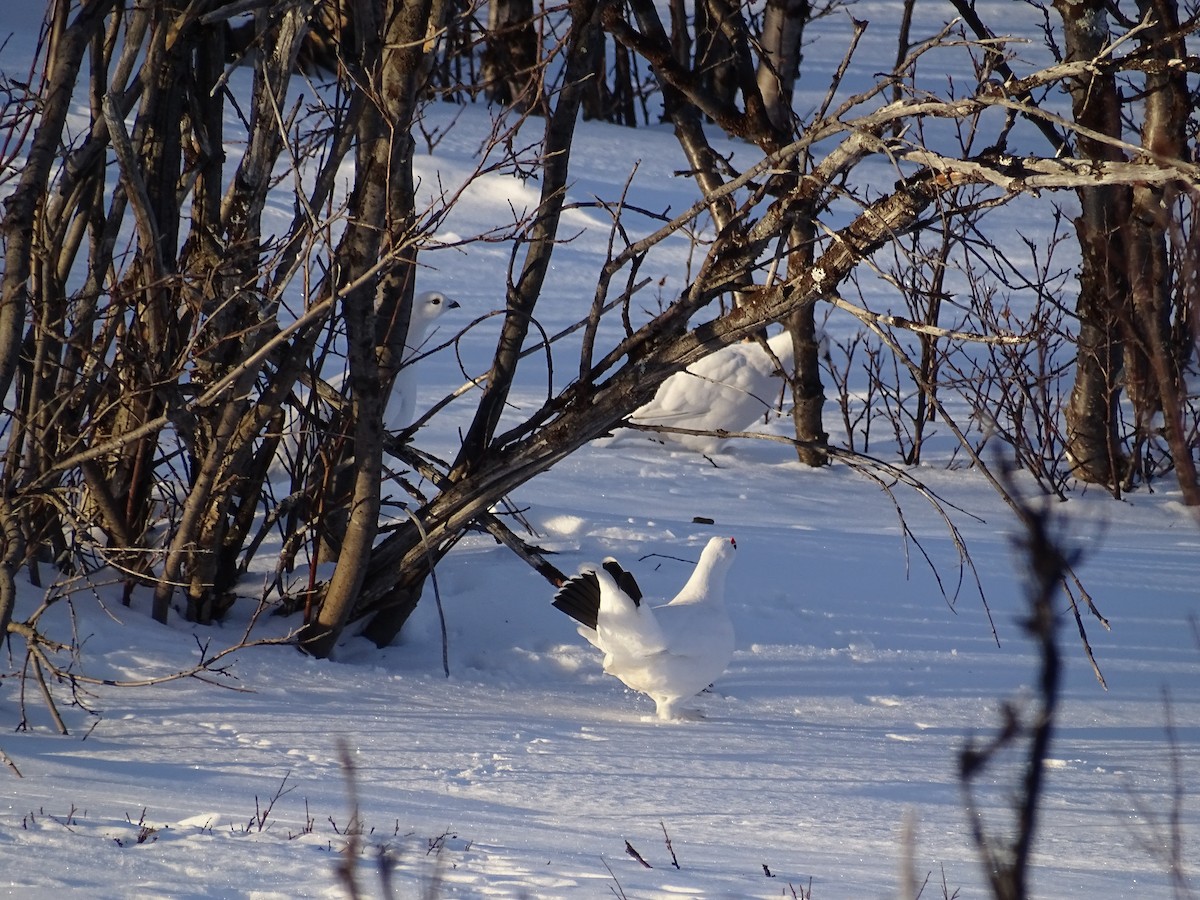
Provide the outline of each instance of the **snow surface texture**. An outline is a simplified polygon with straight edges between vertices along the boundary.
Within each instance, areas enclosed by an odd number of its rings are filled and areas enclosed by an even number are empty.
[[[665,380],[651,401],[638,409],[629,419],[634,423],[700,431],[743,431],[768,417],[779,405],[777,401],[784,383],[779,372],[792,370],[792,342],[790,334],[783,332],[766,341],[769,351],[757,342],[742,342],[723,348]],[[727,442],[716,434],[690,434],[662,431],[658,432],[631,432],[706,453],[719,451]],[[631,433],[626,430],[617,434],[615,440]]]
[[[670,596],[713,532],[737,534],[740,549],[726,597],[738,644],[700,723],[646,722],[654,704],[624,690],[548,601],[553,591],[521,562],[486,537],[468,536],[438,566],[452,676],[443,678],[437,612],[427,597],[394,648],[347,640],[334,663],[314,661],[284,647],[253,647],[229,660],[237,693],[191,679],[140,689],[97,688],[64,712],[71,735],[59,737],[30,689],[28,732],[0,734],[0,746],[24,777],[0,765],[0,891],[15,897],[291,898],[344,896],[334,872],[358,830],[363,894],[377,897],[376,858],[391,853],[398,896],[414,896],[434,878],[441,897],[628,898],[778,898],[810,884],[816,900],[897,897],[905,821],[913,822],[912,864],[939,898],[941,877],[964,898],[986,897],[955,772],[965,739],[994,733],[1002,700],[1027,695],[1038,662],[1020,624],[1026,613],[1015,519],[978,474],[928,465],[917,474],[963,511],[958,520],[986,589],[999,646],[978,597],[966,590],[951,607],[914,551],[912,569],[889,498],[846,468],[805,470],[784,445],[739,441],[713,461],[645,441],[617,448],[585,448],[513,496],[563,570],[612,554],[627,559],[648,596]],[[1162,856],[1177,787],[1184,797],[1178,820],[1193,881],[1200,830],[1200,596],[1200,535],[1166,483],[1120,502],[1083,491],[1053,510],[1111,632],[1085,621],[1110,690],[1098,687],[1065,614],[1061,631],[1066,671],[1031,879],[1034,897],[1172,897]],[[221,628],[153,624],[142,596],[130,610],[81,592],[43,617],[50,632],[69,637],[71,608],[88,675],[140,679],[179,670],[195,662],[194,636],[214,647],[238,642],[249,613],[239,607]],[[633,157],[643,160],[630,192],[641,207],[680,209],[691,202],[690,181],[671,177],[683,164],[670,130],[581,124],[572,166],[575,197],[619,197]],[[610,224],[580,207],[563,214],[580,236],[557,248],[541,323],[551,331],[578,319],[592,295]],[[512,248],[487,244],[421,256],[439,286],[480,310],[504,306],[495,284]],[[434,104],[430,126],[448,129],[434,156],[418,159],[418,176],[431,192],[473,168],[489,128],[483,118]],[[536,186],[489,173],[445,221],[446,232],[478,233],[536,199]],[[846,17],[827,16],[814,29],[797,104],[819,104],[845,44]],[[859,3],[854,12],[872,23],[849,77],[857,90],[894,54],[896,4]],[[952,586],[958,556],[937,515],[899,486],[907,523]],[[1015,759],[1005,758],[979,790],[979,814],[1000,828],[1018,775]],[[430,450],[451,457],[472,407],[455,403],[421,432]],[[440,396],[462,383],[455,361],[442,354],[423,360],[422,393]],[[486,368],[496,332],[480,328],[463,336],[463,359]],[[5,22],[32,47],[37,4],[9,4]],[[520,412],[543,402],[545,373],[530,374],[509,399]],[[0,688],[0,722],[18,722],[18,685],[7,679]],[[672,271],[653,272],[678,289],[690,249],[680,244]],[[1011,209],[1013,241],[1038,222]],[[20,41],[0,54],[4,68],[20,72]],[[358,817],[353,818],[343,747],[353,767]],[[17,612],[31,609],[42,595],[24,585]],[[296,623],[270,618],[263,633],[283,633]],[[292,209],[284,202],[268,213],[285,226]],[[983,11],[989,21],[1013,6],[1005,0]],[[626,853],[626,841],[654,867],[647,870]],[[235,72],[231,89],[246,90],[248,74]],[[745,152],[717,139],[721,155]],[[879,184],[896,180],[882,163]]]
[[[438,569],[448,628],[451,678],[442,677],[436,609],[423,602],[399,645],[380,652],[365,640],[348,641],[335,663],[314,661],[283,647],[246,650],[232,662],[239,694],[192,680],[143,689],[100,688],[89,702],[97,716],[66,709],[71,736],[60,738],[31,696],[31,733],[0,736],[23,779],[0,767],[0,847],[12,896],[339,897],[334,870],[348,841],[350,794],[340,763],[344,744],[354,765],[364,841],[360,879],[372,897],[379,847],[397,854],[399,897],[438,876],[445,897],[602,897],[617,882],[629,897],[769,898],[812,877],[814,898],[896,897],[903,822],[915,821],[914,865],[971,897],[985,897],[956,776],[956,754],[968,736],[989,736],[999,722],[999,704],[1035,683],[1037,659],[1022,633],[1021,563],[1010,547],[1017,525],[979,477],[929,470],[931,486],[985,520],[965,527],[1001,637],[996,647],[978,599],[965,594],[951,611],[926,570],[905,573],[902,542],[887,499],[846,470],[804,471],[782,446],[720,457],[720,467],[648,444],[636,454],[585,450],[520,494],[545,545],[567,566],[612,553],[629,560],[653,546],[659,554],[631,566],[649,596],[670,595],[692,566],[706,536],[690,519],[710,514],[740,542],[727,600],[739,643],[701,722],[649,723],[655,705],[607,675],[567,618],[551,608],[546,583],[486,537],[468,538]],[[1114,628],[1089,632],[1111,690],[1100,690],[1065,620],[1061,633],[1068,668],[1033,876],[1034,897],[1170,897],[1164,867],[1140,843],[1171,807],[1173,764],[1163,697],[1170,696],[1185,797],[1181,825],[1190,848],[1199,830],[1200,653],[1189,618],[1199,614],[1196,526],[1171,497],[1157,494],[1120,505],[1090,495],[1071,502],[1064,528],[1086,555],[1079,572]],[[195,660],[188,624],[154,625],[145,607],[108,606],[120,625],[82,596],[76,601],[87,672],[108,678],[141,678],[182,668]],[[1018,772],[1009,758],[987,781],[979,806],[990,822],[1003,823]],[[941,565],[953,568],[954,552],[934,516],[908,497],[909,522]],[[218,629],[193,629],[201,640],[236,642],[244,622],[237,619]],[[16,722],[16,686],[6,682],[0,716]],[[655,476],[655,513],[630,515]],[[627,839],[655,868],[645,869],[624,853]],[[154,833],[137,845],[143,813]],[[261,831],[259,814],[282,787]],[[663,825],[682,868],[671,865]]]
[[[734,651],[734,632],[724,601],[726,574],[734,559],[737,546],[733,538],[713,537],[706,545],[695,568],[684,587],[669,603],[654,607],[640,602],[640,591],[631,594],[617,585],[608,563],[601,567],[587,567],[582,575],[568,583],[567,590],[595,585],[597,610],[589,610],[586,620],[590,622],[594,611],[595,627],[582,623],[577,631],[604,654],[603,670],[627,686],[654,699],[659,719],[700,718],[700,711],[677,706],[708,686],[724,671]]]

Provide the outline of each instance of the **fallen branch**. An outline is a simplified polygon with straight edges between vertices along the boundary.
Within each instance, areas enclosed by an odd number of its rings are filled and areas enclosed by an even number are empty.
[[[11,758],[0,747],[0,762],[2,762],[19,778],[23,778],[22,774]]]
[[[631,844],[627,839],[625,842],[625,852],[639,862],[644,867],[648,869],[653,868]]]
[[[1183,182],[1200,188],[1200,173],[1181,159],[1162,164],[1063,158],[1016,157],[1006,154],[968,159],[947,157],[924,148],[894,154],[896,158],[944,173],[954,173],[972,182],[992,184],[1014,194],[1044,189],[1053,190],[1072,190],[1103,185],[1162,184]]]

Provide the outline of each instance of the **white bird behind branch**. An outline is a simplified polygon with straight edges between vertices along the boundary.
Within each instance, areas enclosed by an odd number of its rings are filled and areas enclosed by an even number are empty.
[[[426,349],[425,344],[431,327],[448,309],[459,308],[460,304],[438,291],[428,291],[414,297],[408,332],[400,368],[397,373],[386,406],[383,420],[385,428],[391,431],[400,431],[410,426],[414,421],[418,384],[418,362],[415,358]]]
[[[385,429],[398,432],[410,426],[414,419],[418,380],[419,361],[415,358],[423,352],[433,325],[449,309],[459,308],[460,304],[439,291],[426,291],[414,297],[402,363],[388,396],[383,421]],[[274,481],[290,479],[301,458],[303,447],[311,448],[323,442],[337,410],[330,398],[297,388],[296,392],[306,411],[302,413],[290,404],[287,408],[282,437],[270,469],[270,479]],[[339,398],[338,403],[346,402],[345,389],[346,373],[342,372],[329,379],[327,391]]]
[[[669,432],[642,432],[645,436],[666,442],[672,442],[700,452],[717,452],[725,441],[715,431],[744,431],[778,408],[778,399],[783,384],[781,372],[792,372],[792,338],[785,330],[765,341],[770,352],[757,342],[740,342],[718,350],[664,381],[652,399],[629,416],[630,423],[675,427],[711,433],[694,435]]]

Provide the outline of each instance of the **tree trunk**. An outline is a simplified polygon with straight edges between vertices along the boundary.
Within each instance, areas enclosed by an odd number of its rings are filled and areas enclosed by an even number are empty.
[[[1168,256],[1167,233],[1179,224],[1173,220],[1178,184],[1135,184],[1132,190],[1132,212],[1127,250],[1132,302],[1125,362],[1128,383],[1139,432],[1152,431],[1154,414],[1161,413],[1163,430],[1185,502],[1200,506],[1200,486],[1183,419],[1186,388],[1172,334],[1171,317],[1175,278]],[[1139,14],[1149,26],[1138,35],[1143,53],[1163,64],[1145,75],[1142,147],[1159,158],[1184,159],[1188,153],[1186,131],[1190,107],[1187,75],[1169,64],[1172,59],[1185,59],[1188,50],[1180,34],[1176,0],[1138,0]]]
[[[811,3],[807,0],[767,0],[763,15],[761,46],[757,76],[758,86],[768,116],[774,127],[789,133],[793,127],[792,96],[802,57],[801,46],[805,27],[811,16]]]
[[[1080,291],[1077,307],[1079,326],[1075,379],[1067,406],[1065,451],[1074,474],[1082,480],[1105,485],[1118,492],[1127,466],[1116,429],[1122,347],[1119,322],[1127,307],[1129,291],[1125,265],[1124,228],[1130,214],[1129,189],[1123,186],[1106,185],[1079,189],[1078,194],[1082,210],[1075,223],[1081,250]],[[1095,70],[1069,81],[1075,122],[1094,131],[1115,137],[1121,134],[1120,102],[1113,74]],[[1064,43],[1068,61],[1090,60],[1098,56],[1110,39],[1106,0],[1054,1],[1064,23]],[[1124,154],[1101,140],[1078,136],[1078,154],[1085,159],[1121,161]]]
[[[482,72],[485,95],[490,101],[522,111],[540,113],[544,111],[539,85],[538,52],[538,36],[534,24],[534,6],[532,0],[492,0],[488,6],[488,22],[482,64]]]
[[[512,384],[516,368],[550,262],[566,190],[571,146],[586,81],[594,69],[595,36],[599,30],[599,13],[607,0],[573,0],[566,71],[553,113],[547,117],[541,199],[529,238],[529,247],[519,279],[508,284],[506,314],[490,371],[474,418],[465,435],[448,480],[460,483],[494,454],[491,445]],[[408,533],[413,547],[423,548],[398,572],[386,572],[378,589],[378,607],[363,633],[382,647],[393,641],[419,600],[419,587],[427,573],[430,557],[437,559],[446,540],[457,536],[444,534],[426,544],[420,528]],[[408,570],[408,566],[417,566],[418,577]]]
[[[733,107],[738,87],[733,58],[734,54],[732,45],[722,26],[723,9],[714,5],[712,0],[698,0],[695,4],[695,60],[694,69],[700,80],[700,89],[719,105]]]
[[[193,87],[189,56],[195,25],[181,0],[169,0],[157,7],[144,72],[149,75],[132,134],[128,136],[112,97],[105,97],[105,113],[120,171],[120,189],[128,200],[136,229],[138,252],[116,293],[127,298],[131,317],[118,335],[113,364],[118,376],[107,380],[113,412],[104,416],[98,429],[100,440],[121,439],[165,413],[170,396],[182,336],[176,325],[182,281],[176,262],[181,220],[177,195],[183,168],[183,125],[187,94]],[[154,434],[139,434],[101,463],[105,481],[121,513],[123,533],[139,544],[151,520],[157,441]],[[166,622],[167,606],[157,595],[151,613],[159,622]]]
[[[800,309],[787,320],[786,325],[793,337],[793,359],[795,374],[792,383],[793,409],[792,413],[798,460],[805,465],[815,467],[829,465],[828,435],[823,428],[823,408],[825,397],[820,375],[819,340],[815,323],[815,301]]]
[[[250,122],[250,140],[227,195],[222,189],[222,109],[211,88],[223,70],[220,31],[196,29],[176,38],[191,41],[196,53],[195,84],[187,105],[194,115],[189,128],[200,149],[191,232],[180,257],[180,271],[188,274],[184,294],[190,327],[201,328],[203,350],[196,354],[191,380],[197,390],[205,390],[232,371],[262,345],[270,333],[262,326],[261,296],[253,287],[258,282],[261,245],[261,217],[272,182],[273,169],[287,136],[279,130],[276,110],[282,107],[314,0],[307,0],[289,9],[260,36],[264,49],[256,71]],[[248,482],[251,452],[260,428],[245,428],[246,420],[266,419],[253,402],[259,369],[251,366],[237,376],[228,401],[195,410],[192,429],[193,477],[154,592],[154,614],[164,620],[177,584],[186,584],[187,618],[205,625],[225,612],[237,570],[226,560],[234,505],[250,491],[256,496],[261,482]]]
[[[336,566],[318,615],[302,630],[301,641],[307,651],[322,658],[329,655],[351,614],[365,576],[379,525],[383,437],[382,363],[397,355],[407,335],[407,311],[411,310],[411,267],[414,257],[406,247],[414,218],[412,172],[413,141],[410,132],[426,70],[422,62],[432,2],[388,1],[380,30],[370,31],[373,20],[362,2],[356,10],[355,25],[361,27],[374,95],[383,102],[366,106],[360,123],[356,179],[351,205],[356,214],[347,229],[338,254],[345,267],[339,277],[341,286],[349,284],[386,255],[390,262],[379,285],[378,316],[375,287],[370,282],[347,289],[342,302],[347,331],[354,428],[350,469],[350,500]],[[403,318],[402,327],[393,329],[384,324]],[[379,336],[385,341],[377,350]]]
[[[757,85],[767,117],[776,131],[782,134],[792,134],[795,126],[792,102],[794,85],[799,73],[804,29],[811,15],[811,4],[806,0],[768,0],[763,15],[760,57],[757,72]],[[791,380],[793,424],[799,461],[806,465],[816,467],[828,464],[827,434],[823,428],[822,412],[825,398],[820,376],[819,340],[815,319],[815,303],[808,303],[790,316],[785,324],[792,337],[794,374]],[[815,212],[808,203],[798,201],[793,225],[788,236],[788,278],[793,281],[812,265],[816,237]]]
[[[55,48],[39,108],[39,122],[21,168],[20,178],[4,204],[3,228],[5,252],[2,285],[0,289],[0,397],[8,397],[19,360],[23,328],[29,307],[35,223],[47,199],[47,183],[56,163],[63,125],[74,101],[73,92],[89,42],[99,33],[116,0],[97,0],[82,7],[73,21],[67,23],[68,5],[56,4],[51,27],[51,38]]]

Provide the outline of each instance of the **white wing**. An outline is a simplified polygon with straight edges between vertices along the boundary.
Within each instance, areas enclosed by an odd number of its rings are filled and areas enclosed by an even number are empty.
[[[601,600],[597,624],[597,646],[614,659],[640,659],[667,650],[668,643],[652,609],[646,605],[638,606],[619,588],[608,573],[599,568],[595,573],[600,585]]]

